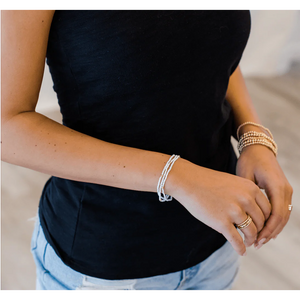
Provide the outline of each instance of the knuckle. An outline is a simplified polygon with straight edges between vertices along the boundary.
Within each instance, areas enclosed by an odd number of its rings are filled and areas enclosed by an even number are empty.
[[[248,184],[248,189],[245,189],[245,192],[241,198],[242,203],[245,205],[250,205],[254,202],[255,202],[256,197],[259,192],[260,194],[260,190],[258,186],[254,184],[251,180]]]
[[[268,214],[270,217],[272,210],[272,206],[270,202],[268,204]]]
[[[253,238],[256,239],[258,233],[258,229],[256,227],[253,234]]]
[[[246,250],[245,244],[241,241],[233,237],[228,240],[234,247],[236,251],[239,255],[243,255]]]
[[[250,247],[255,241],[255,237],[250,237],[252,238],[245,238],[245,239],[244,243],[246,247]]]
[[[242,217],[244,213],[242,209],[239,205],[232,205],[231,208],[230,213],[231,211],[231,215],[235,221],[236,220],[237,220],[241,218],[241,215]]]
[[[252,199],[251,195],[248,194],[244,195],[244,196],[240,198],[240,203],[246,208],[250,206],[253,201],[253,197]]]
[[[281,191],[283,190],[283,192],[286,188],[286,183],[281,181],[277,183],[277,189]]]
[[[251,190],[252,195],[256,195],[259,191],[260,193],[260,190],[258,186],[252,181],[250,181],[249,186],[250,192]]]
[[[245,241],[247,244],[251,244],[256,240],[257,234],[257,230],[254,231],[250,233],[252,234],[249,234],[245,235]]]
[[[293,195],[293,191],[294,193],[293,188],[288,182],[287,187],[286,189],[290,195]]]
[[[282,197],[287,196],[291,197],[293,194],[293,189],[291,185],[287,182],[280,184],[277,186],[278,192]]]
[[[238,250],[239,255],[243,255],[244,254],[246,250],[246,246],[245,245],[242,241],[238,246],[239,247]]]
[[[264,227],[264,220],[263,222],[259,222],[257,225],[257,232],[260,232]]]
[[[275,214],[274,217],[276,219],[277,223],[282,223],[284,220],[284,216],[280,214]]]
[[[245,211],[250,211],[257,210],[258,206],[257,202],[256,202],[255,198],[249,197],[250,196],[246,197],[242,200],[241,204]]]
[[[264,236],[270,236],[272,234],[273,230],[272,230],[267,226],[265,227],[264,228]]]

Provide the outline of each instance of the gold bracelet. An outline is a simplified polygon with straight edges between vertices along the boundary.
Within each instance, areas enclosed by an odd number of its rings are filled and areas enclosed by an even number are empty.
[[[261,128],[267,132],[268,132],[268,133],[273,140],[273,136],[269,129],[267,128],[262,125],[252,122],[248,121],[250,122],[245,122],[238,127],[237,132],[237,138],[239,141],[239,132],[242,127],[246,125],[253,125]]]
[[[256,144],[260,144],[266,146],[273,151],[274,155],[277,156],[278,147],[273,138],[273,136],[269,129],[259,124],[258,124],[251,122],[245,122],[239,126],[237,130],[238,143],[237,147],[240,154],[244,148],[248,146]],[[261,132],[251,131],[245,132],[240,138],[239,135],[239,131],[242,127],[242,126],[246,125],[249,124],[257,126],[265,130],[269,135],[269,136],[266,134]]]
[[[257,140],[261,141],[265,140],[273,145],[273,147],[277,149],[277,145],[274,140],[265,134],[260,132],[251,131],[244,133],[240,138],[240,139],[238,143],[238,147],[242,144],[249,140],[257,139]]]
[[[275,156],[277,156],[277,148],[272,145],[272,143],[270,143],[265,140],[263,140],[251,139],[246,142],[241,144],[238,148],[240,154],[244,148],[251,145],[258,144],[266,146],[272,150]]]

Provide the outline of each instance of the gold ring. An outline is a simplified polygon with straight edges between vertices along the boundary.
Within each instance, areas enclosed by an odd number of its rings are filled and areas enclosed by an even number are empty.
[[[236,224],[237,228],[240,229],[244,229],[248,227],[251,223],[252,222],[252,218],[248,215],[246,216],[248,216],[246,220],[243,222],[239,224]]]
[[[292,211],[293,207],[293,205],[288,205],[288,210],[291,211]]]

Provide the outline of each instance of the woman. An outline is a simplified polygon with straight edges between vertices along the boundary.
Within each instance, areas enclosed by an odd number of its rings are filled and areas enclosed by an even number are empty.
[[[250,15],[248,11],[6,11],[2,13],[2,66],[3,70],[2,91],[2,160],[53,175],[45,186],[39,205],[39,215],[32,241],[32,250],[37,266],[37,289],[229,289],[238,270],[238,255],[246,255],[246,247],[253,245],[258,249],[280,233],[288,221],[291,210],[292,189],[276,160],[277,149],[271,134],[262,126],[253,106],[238,65],[249,36],[250,28]],[[63,126],[35,112],[46,56],[63,116]],[[230,142],[231,134],[239,140],[241,154],[237,162]],[[237,230],[244,234],[244,241]],[[267,197],[259,189],[265,189]]]

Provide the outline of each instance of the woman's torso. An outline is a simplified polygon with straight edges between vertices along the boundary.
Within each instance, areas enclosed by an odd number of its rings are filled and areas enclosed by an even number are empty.
[[[233,124],[231,109],[225,98],[229,78],[239,63],[250,32],[250,15],[248,11],[57,11],[54,16],[49,38],[47,59],[63,117],[64,125],[99,139],[122,145],[170,154],[176,154],[199,165],[226,172],[234,173],[236,160],[230,142]],[[224,237],[191,216],[176,200],[166,203],[160,203],[155,193],[139,192],[52,177],[45,187],[40,204],[40,218],[46,237],[63,261],[74,269],[87,275],[109,279],[120,279],[146,277],[177,271],[199,263],[225,243]]]

